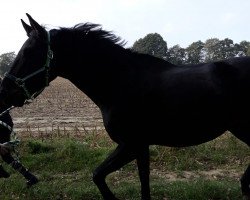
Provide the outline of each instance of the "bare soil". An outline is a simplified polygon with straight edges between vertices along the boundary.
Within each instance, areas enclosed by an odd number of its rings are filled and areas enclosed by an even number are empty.
[[[100,111],[96,105],[81,91],[77,88],[69,81],[65,79],[61,78],[57,78],[49,84],[51,85],[45,89],[31,104],[25,105],[20,108],[14,108],[10,113],[13,119],[15,131],[18,133],[23,133],[27,131],[30,133],[36,133],[40,131],[51,131],[55,129],[71,130],[77,128],[81,130],[84,129],[104,129],[101,115]]]

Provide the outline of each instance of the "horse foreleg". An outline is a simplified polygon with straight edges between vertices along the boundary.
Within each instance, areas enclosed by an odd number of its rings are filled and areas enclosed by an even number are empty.
[[[250,200],[250,164],[244,173],[241,179],[241,184],[242,194],[245,196],[246,200]]]
[[[149,153],[149,146],[146,146],[146,147],[139,149],[137,156],[137,163],[139,174],[141,185],[141,195],[142,193],[141,199],[144,200],[149,200],[151,199],[150,194],[149,176],[150,172]]]
[[[126,146],[127,145],[118,145],[114,152],[112,152],[100,166],[94,171],[93,176],[93,180],[95,184],[96,184],[102,195],[105,200],[117,200],[117,199],[108,187],[105,181],[106,176],[111,173],[119,169],[126,164],[133,160],[136,156],[131,148]]]

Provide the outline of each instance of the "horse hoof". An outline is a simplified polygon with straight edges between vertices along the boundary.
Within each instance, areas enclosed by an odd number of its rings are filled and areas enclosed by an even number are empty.
[[[32,178],[27,181],[27,183],[26,183],[28,188],[32,186],[37,183],[38,183],[38,179],[34,176]]]

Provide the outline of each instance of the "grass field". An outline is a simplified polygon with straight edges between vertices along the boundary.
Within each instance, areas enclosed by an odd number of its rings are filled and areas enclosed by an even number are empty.
[[[100,194],[92,180],[92,172],[106,157],[116,146],[108,137],[104,132],[94,132],[94,131],[79,138],[72,134],[65,136],[54,134],[50,137],[25,138],[20,147],[21,161],[41,180],[38,184],[31,188],[27,189],[25,185],[25,179],[5,165],[6,169],[11,172],[12,176],[8,179],[0,180],[0,200],[18,199],[29,200],[37,199],[41,200],[48,199],[96,200],[101,199]],[[150,150],[151,158],[151,191],[153,200],[217,200],[221,199],[226,200],[235,200],[242,199],[241,195],[239,179],[244,170],[249,162],[250,154],[247,146],[228,133],[223,136],[215,140],[208,143],[193,147],[185,148],[171,148],[156,146],[151,146]],[[120,199],[140,199],[140,184],[138,178],[136,164],[132,162],[120,170],[110,175],[107,179],[108,184]]]
[[[14,127],[22,141],[20,148],[21,162],[39,178],[40,182],[32,188],[27,189],[23,177],[8,166],[3,165],[11,174],[10,179],[0,179],[0,200],[44,200],[48,199],[55,200],[68,199],[77,200],[97,200],[101,199],[100,193],[92,180],[92,172],[107,156],[116,146],[109,138],[103,128],[100,112],[96,106],[80,91],[66,80],[58,79],[51,83],[33,103],[20,108],[15,108],[11,113],[15,124]],[[250,157],[249,148],[228,133],[212,141],[202,145],[186,148],[171,148],[156,146],[150,146],[151,164],[150,187],[151,185],[152,200],[242,200],[239,179],[249,163]],[[107,183],[120,200],[140,199],[140,186],[136,163],[133,162],[107,177]]]

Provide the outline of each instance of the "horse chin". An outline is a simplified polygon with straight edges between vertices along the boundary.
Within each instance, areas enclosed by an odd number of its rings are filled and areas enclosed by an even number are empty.
[[[22,107],[25,103],[25,99],[21,98],[23,99],[16,99],[11,101],[11,105],[17,107]]]
[[[13,102],[12,105],[16,107],[22,107],[25,103],[25,101],[15,101],[17,102]]]

